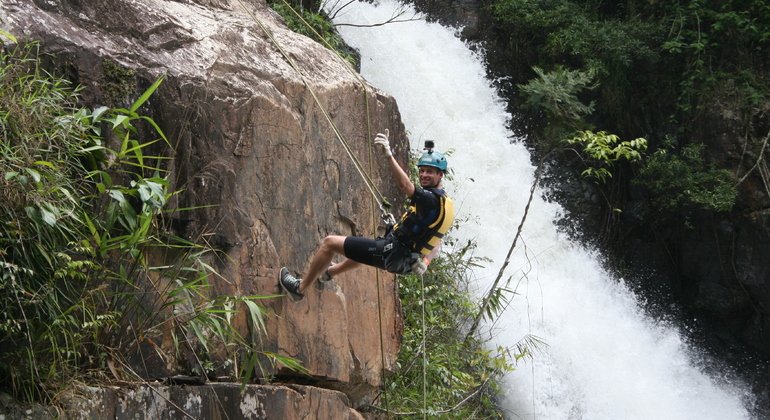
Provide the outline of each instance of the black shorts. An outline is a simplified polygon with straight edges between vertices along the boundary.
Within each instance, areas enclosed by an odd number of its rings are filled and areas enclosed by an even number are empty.
[[[414,253],[406,247],[402,245],[392,236],[387,236],[384,238],[373,239],[357,237],[346,237],[344,244],[344,251],[346,257],[357,262],[383,269],[393,273],[402,274],[407,274],[411,273],[411,265],[420,257],[420,253]]]

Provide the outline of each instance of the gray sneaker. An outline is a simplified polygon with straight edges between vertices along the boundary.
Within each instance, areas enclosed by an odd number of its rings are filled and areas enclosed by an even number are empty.
[[[336,264],[332,262],[325,272],[320,276],[319,280],[323,282],[327,282],[332,280],[332,276],[330,275],[328,270],[333,266]]]
[[[283,267],[280,272],[279,278],[279,282],[282,288],[286,293],[286,294],[293,302],[297,302],[304,298],[304,294],[299,293],[299,288],[301,280],[294,277],[290,274],[287,268]]]

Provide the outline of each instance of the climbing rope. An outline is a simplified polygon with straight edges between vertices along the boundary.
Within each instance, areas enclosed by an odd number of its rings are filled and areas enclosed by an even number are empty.
[[[281,47],[277,40],[261,20],[248,9],[241,0],[237,0],[241,6],[261,28],[290,65],[298,74],[331,127],[340,143],[353,162],[356,168],[373,197],[374,201],[379,209],[382,220],[387,224],[394,224],[395,220],[390,212],[391,205],[379,190],[354,153],[328,112],[319,99],[302,72],[286,51]],[[380,270],[376,272],[381,361],[381,375],[383,383],[385,412],[390,413],[388,408],[387,387],[383,325]],[[369,90],[365,82],[347,61],[340,58],[348,70],[356,79],[364,90],[367,130],[367,138],[372,139],[371,120],[369,101]],[[284,4],[331,50],[336,51],[287,1],[283,0]],[[373,171],[373,156],[371,143],[369,143],[369,171]],[[373,224],[374,237],[377,233],[377,224],[373,213]]]
[[[329,113],[323,105],[305,76],[288,53],[283,49],[274,36],[262,21],[249,9],[244,4],[241,0],[237,0],[241,6],[261,28],[293,69],[297,72],[338,139],[364,181],[371,194],[377,201],[383,220],[389,221],[393,217],[389,212],[391,205],[379,190],[374,182],[353,152],[352,149],[334,122]],[[348,69],[360,83],[364,90],[366,106],[367,122],[367,130],[369,138],[371,138],[370,114],[368,101],[369,93],[364,81],[355,71],[346,60],[342,60]],[[283,1],[320,39],[324,39],[284,0]],[[327,42],[327,48],[334,50]]]
[[[423,383],[423,419],[427,419],[427,362],[426,339],[426,329],[425,312],[424,275],[420,273],[421,285],[421,300],[422,322],[422,339],[421,348],[423,359],[422,369]]]

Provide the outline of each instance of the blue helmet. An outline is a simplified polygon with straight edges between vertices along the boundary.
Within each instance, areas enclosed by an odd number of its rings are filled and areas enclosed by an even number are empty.
[[[447,161],[445,157],[442,153],[436,152],[430,150],[423,154],[417,162],[417,166],[432,166],[440,169],[445,172],[447,171]]]

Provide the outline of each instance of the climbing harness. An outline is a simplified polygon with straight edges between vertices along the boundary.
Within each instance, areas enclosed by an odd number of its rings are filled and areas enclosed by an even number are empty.
[[[417,252],[424,255],[428,255],[438,244],[451,226],[455,215],[453,202],[443,190],[435,188],[425,188],[439,197],[440,206],[438,214],[432,214],[435,220],[429,223],[426,223],[418,217],[416,204],[412,203],[409,208],[403,215],[401,219],[393,228],[395,237],[405,245],[413,252]]]

